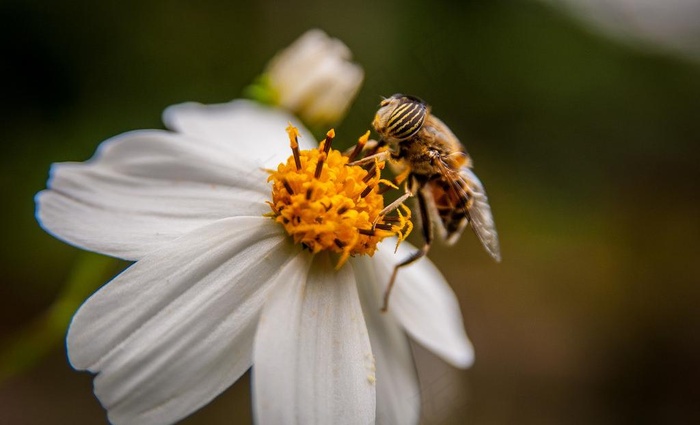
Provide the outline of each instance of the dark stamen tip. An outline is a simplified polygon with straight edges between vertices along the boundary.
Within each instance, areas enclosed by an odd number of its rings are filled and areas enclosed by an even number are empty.
[[[314,176],[317,180],[318,179],[322,176],[321,175],[324,163],[324,158],[323,156],[319,158],[315,171]]]
[[[367,186],[360,195],[361,198],[363,198],[370,194],[373,188],[372,186]]]
[[[298,146],[293,146],[295,147],[292,147],[293,156],[295,161],[295,165],[298,172],[302,167],[300,159],[300,152],[298,148]]]
[[[285,188],[290,195],[293,195],[294,193],[294,192],[288,181],[285,179],[283,179],[282,182]]]
[[[326,137],[323,144],[323,150],[326,154],[330,151],[332,142],[335,136],[335,134],[334,130],[330,130],[326,135]]]
[[[363,181],[366,183],[373,178],[376,174],[377,169],[378,168],[374,167],[369,170],[368,169],[368,173],[364,178],[363,176]]]
[[[383,186],[378,189],[378,194],[383,194],[387,192],[391,189],[393,189],[393,187],[389,186]]]
[[[401,221],[399,217],[387,216],[385,216],[381,219],[385,222],[399,222]]]

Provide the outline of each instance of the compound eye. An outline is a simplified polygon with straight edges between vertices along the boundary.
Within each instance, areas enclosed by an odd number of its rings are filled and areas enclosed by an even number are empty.
[[[386,124],[388,134],[392,137],[398,140],[405,140],[416,135],[423,125],[425,121],[427,113],[427,108],[425,104],[420,101],[410,97],[404,96],[399,101],[396,107],[392,112]]]

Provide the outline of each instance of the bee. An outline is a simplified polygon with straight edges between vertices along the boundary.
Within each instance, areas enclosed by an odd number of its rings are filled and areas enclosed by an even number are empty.
[[[382,145],[388,145],[389,150],[385,151],[403,171],[394,179],[397,184],[405,183],[405,194],[387,207],[384,211],[389,211],[411,196],[417,197],[422,226],[424,245],[419,250],[395,266],[384,296],[383,312],[387,310],[389,295],[399,269],[413,263],[427,254],[433,241],[433,222],[437,225],[441,239],[450,245],[458,240],[466,226],[470,226],[485,249],[495,261],[500,262],[501,257],[498,237],[488,199],[482,183],[472,170],[472,161],[465,148],[447,125],[431,113],[430,107],[419,98],[400,94],[395,94],[381,102],[372,124],[375,130],[381,137],[373,149],[375,153]],[[383,155],[378,153],[366,157]]]

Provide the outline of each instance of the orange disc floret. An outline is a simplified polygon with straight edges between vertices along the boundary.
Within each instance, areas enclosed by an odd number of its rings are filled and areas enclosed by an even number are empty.
[[[348,165],[348,158],[330,147],[334,134],[332,129],[318,149],[299,151],[297,142],[298,132],[292,127],[288,129],[293,155],[271,172],[268,181],[272,181],[272,217],[282,225],[295,242],[301,244],[315,254],[326,249],[340,254],[339,267],[352,255],[362,254],[373,255],[379,242],[386,237],[396,235],[402,240],[408,235],[412,226],[410,222],[410,210],[403,208],[404,214],[392,217],[391,222],[386,222],[381,214],[384,207],[384,198],[376,189],[381,181],[380,173],[385,164],[381,161],[375,161],[374,166],[368,170],[357,165]]]

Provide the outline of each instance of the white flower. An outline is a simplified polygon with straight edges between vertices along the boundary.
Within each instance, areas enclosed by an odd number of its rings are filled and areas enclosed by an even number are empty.
[[[700,32],[700,2],[693,0],[667,0],[663,1],[645,0],[561,0],[557,1],[545,0],[553,5],[591,25],[593,29],[614,37],[626,43],[644,48],[655,46],[677,53],[683,54],[696,60],[700,59],[700,43],[698,43]]]
[[[415,249],[403,243],[395,256],[391,240],[381,244],[374,257],[358,256],[336,271],[328,252],[314,254],[292,242],[282,226],[269,216],[270,186],[266,170],[288,159],[283,128],[292,116],[242,100],[220,105],[181,104],[166,109],[163,120],[172,131],[146,130],[127,133],[104,142],[90,162],[54,164],[47,189],[36,196],[38,220],[47,231],[74,246],[137,262],[91,296],[74,316],[67,337],[68,356],[74,368],[95,373],[94,391],[114,424],[160,424],[176,422],[211,401],[253,366],[254,413],[259,424],[417,423],[419,415],[419,387],[406,334],[453,365],[466,368],[473,360],[473,350],[466,336],[456,297],[435,267],[426,259],[399,274],[387,314],[379,313],[382,294],[394,264]],[[311,148],[311,136],[302,132],[301,147]]]
[[[364,77],[364,72],[360,66],[350,61],[352,55],[350,50],[341,40],[329,38],[323,31],[316,29],[308,31],[286,49],[280,52],[270,61],[264,74],[276,100],[277,104],[301,117],[305,122],[315,125],[323,125],[336,122],[342,117],[359,90]]]

